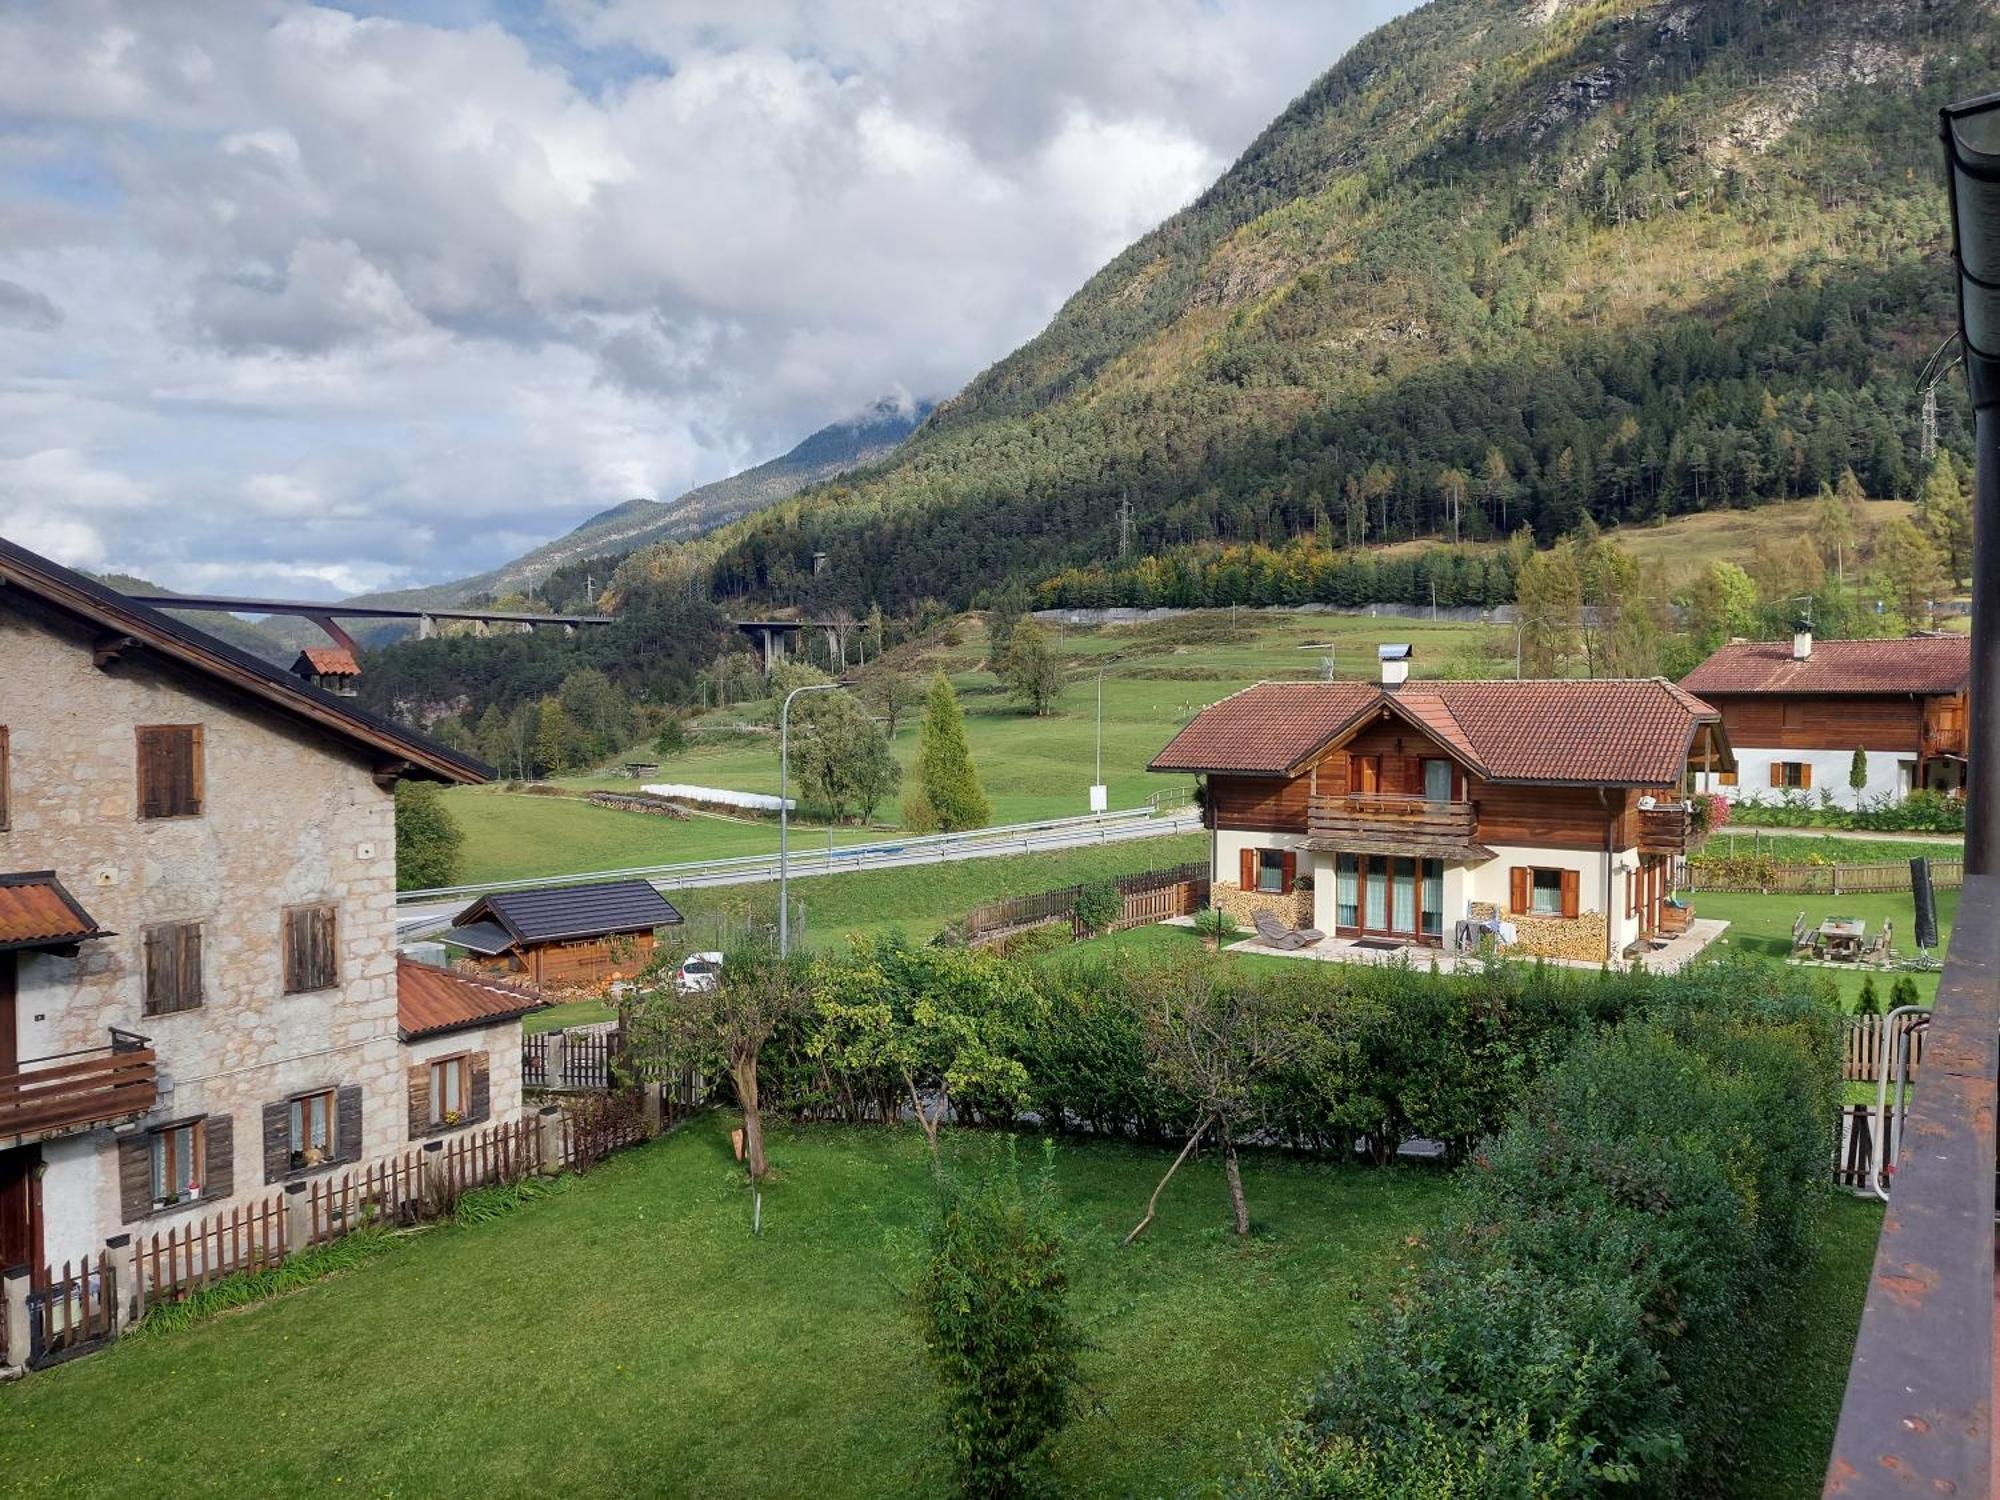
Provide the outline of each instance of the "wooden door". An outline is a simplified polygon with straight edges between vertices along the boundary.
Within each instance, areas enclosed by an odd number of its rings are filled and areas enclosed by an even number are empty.
[[[1379,755],[1357,755],[1350,758],[1350,787],[1355,794],[1374,794],[1380,792],[1381,768],[1381,759]]]
[[[0,1152],[0,1269],[29,1264],[39,1277],[45,1262],[42,1244],[40,1174],[41,1154],[39,1145]]]

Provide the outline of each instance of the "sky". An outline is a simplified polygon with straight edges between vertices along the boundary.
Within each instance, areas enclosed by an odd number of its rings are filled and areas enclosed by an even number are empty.
[[[0,6],[0,535],[77,567],[133,572],[175,589],[324,599],[463,576],[503,561],[632,496],[665,499],[766,458],[885,395],[942,398],[1037,331],[1095,268],[1205,188],[1278,112],[1352,43],[1411,0],[430,0],[340,7],[272,0],[8,0]]]

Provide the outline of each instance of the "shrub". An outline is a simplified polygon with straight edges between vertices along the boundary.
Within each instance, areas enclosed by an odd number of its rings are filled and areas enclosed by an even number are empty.
[[[405,779],[397,783],[394,800],[394,823],[398,890],[429,889],[451,885],[457,880],[461,866],[463,833],[436,783]]]
[[[1074,939],[1070,924],[1057,921],[1039,924],[1009,936],[1004,943],[1004,954],[1011,959],[1036,957],[1068,947]]]
[[[1854,1012],[1860,1016],[1877,1016],[1881,1014],[1881,1009],[1872,974],[1864,978]]]
[[[654,740],[653,749],[662,759],[674,758],[684,753],[687,747],[687,736],[684,724],[679,718],[670,716],[662,724]]]
[[[1109,883],[1101,883],[1085,887],[1076,898],[1072,909],[1076,921],[1088,934],[1095,935],[1103,932],[1124,914],[1124,898],[1116,886]]]
[[[1011,1142],[1000,1160],[969,1186],[941,1177],[927,1236],[929,1257],[916,1290],[916,1313],[926,1352],[937,1377],[957,1493],[986,1500],[1030,1494],[1046,1489],[1045,1448],[1076,1409],[1083,1335],[1070,1307],[1066,1247],[1052,1186],[1053,1147],[1045,1144],[1043,1169],[1032,1188],[1022,1186]]]

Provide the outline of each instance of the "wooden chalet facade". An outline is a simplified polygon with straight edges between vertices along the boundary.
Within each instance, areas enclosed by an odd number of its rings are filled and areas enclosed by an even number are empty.
[[[593,986],[638,973],[650,960],[658,928],[681,924],[682,916],[653,886],[642,880],[495,893],[481,898],[462,912],[440,941],[467,954],[467,962],[498,975],[520,975],[539,987]]]
[[[1854,750],[1863,749],[1867,760],[1864,800],[1900,800],[1918,789],[1955,793],[1965,786],[1971,641],[1964,635],[1944,634],[1893,639],[1817,642],[1803,629],[1789,642],[1733,642],[1718,649],[1682,682],[1683,687],[1716,705],[1739,762],[1738,769],[1704,778],[1703,787],[1733,798],[1755,796],[1769,800],[1830,790],[1842,805],[1853,805],[1849,777]]]
[[[1576,959],[1612,959],[1664,927],[1674,865],[1695,834],[1684,792],[1695,767],[1733,764],[1717,711],[1666,681],[1410,683],[1396,675],[1379,686],[1355,682],[1259,684],[1204,710],[1155,758],[1150,769],[1204,777],[1204,822],[1212,830],[1213,890],[1240,919],[1265,906],[1286,921],[1340,937],[1435,947],[1453,941],[1460,921],[1513,923],[1520,951]]]

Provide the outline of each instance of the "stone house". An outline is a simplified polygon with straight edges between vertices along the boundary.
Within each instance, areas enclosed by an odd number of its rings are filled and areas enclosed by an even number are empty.
[[[1732,642],[1720,648],[1683,680],[1682,687],[1716,705],[1739,764],[1704,776],[1702,788],[1732,799],[1755,796],[1770,803],[1829,792],[1840,807],[1855,805],[1849,777],[1856,748],[1865,752],[1863,799],[1899,801],[1918,789],[1955,793],[1965,786],[1971,646],[1968,636],[1953,633],[1890,639],[1815,642],[1810,629],[1802,626],[1790,642]]]
[[[1382,682],[1262,682],[1204,709],[1153,759],[1150,770],[1202,776],[1204,821],[1211,833],[1212,899],[1242,921],[1266,907],[1288,924],[1378,946],[1440,947],[1472,937],[1459,924],[1504,920],[1515,934],[1514,952],[1593,961],[1614,960],[1667,926],[1675,864],[1694,836],[1694,811],[1684,794],[1694,767],[1733,765],[1717,710],[1665,680],[1409,682],[1409,650],[1383,647]]]
[[[484,1055],[485,1112],[495,1120],[519,1112],[518,1014],[488,996],[455,995],[460,1008],[491,1019],[447,1033],[406,1024],[396,943],[393,787],[404,776],[467,784],[487,777],[486,767],[80,575],[0,540],[0,1266],[78,1257],[120,1232],[154,1233],[339,1164],[383,1156],[413,1139],[415,1070],[450,1056],[464,1061],[439,1083],[473,1110],[474,1054]]]

